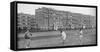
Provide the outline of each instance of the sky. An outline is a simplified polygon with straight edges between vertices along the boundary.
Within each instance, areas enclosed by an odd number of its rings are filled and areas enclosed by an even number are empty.
[[[39,5],[35,4],[20,4],[22,3],[18,4],[18,13],[24,13],[28,14],[35,15],[35,9],[37,9],[43,7],[52,8],[56,10],[67,11],[69,11],[75,13],[79,13],[83,14],[88,15],[96,16],[95,12],[96,14],[96,9],[94,8],[85,7],[81,7],[67,6],[62,6],[48,5],[41,5],[37,4]]]

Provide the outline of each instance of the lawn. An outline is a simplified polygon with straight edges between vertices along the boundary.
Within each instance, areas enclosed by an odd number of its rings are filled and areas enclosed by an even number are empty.
[[[60,33],[61,35],[60,31],[56,31],[44,32],[38,32],[32,33],[31,41],[30,42],[30,46],[31,48],[44,47],[60,46],[66,46],[79,45],[83,45],[96,44],[96,30],[94,29],[84,29],[83,32],[83,34],[81,38],[80,35],[79,30],[65,30],[67,37],[63,45],[62,41],[63,42],[61,38],[61,37]],[[20,34],[18,34],[18,48],[25,48],[27,44],[26,43],[26,39],[24,39],[24,33]]]

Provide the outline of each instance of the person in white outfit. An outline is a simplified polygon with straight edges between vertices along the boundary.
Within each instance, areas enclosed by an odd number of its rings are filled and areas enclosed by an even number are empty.
[[[63,41],[63,45],[66,39],[66,33],[63,31],[61,31],[61,37]]]
[[[80,38],[84,37],[83,36],[83,32],[84,31],[80,30]]]

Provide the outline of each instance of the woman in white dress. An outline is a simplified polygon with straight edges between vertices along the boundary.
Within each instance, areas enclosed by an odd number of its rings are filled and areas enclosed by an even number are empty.
[[[80,38],[84,37],[83,36],[83,30],[81,28],[79,34],[80,32]],[[87,27],[85,26],[81,27],[84,29]]]
[[[84,31],[80,30],[80,38],[84,37],[83,36],[83,32]]]
[[[63,41],[63,43],[62,41],[63,45],[66,39],[66,33],[63,31],[61,31],[61,37]]]

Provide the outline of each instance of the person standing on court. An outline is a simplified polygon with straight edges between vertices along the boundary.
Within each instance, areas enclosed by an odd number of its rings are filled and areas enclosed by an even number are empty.
[[[61,37],[63,41],[62,44],[63,42],[63,46],[64,44],[66,39],[66,35],[65,31],[61,31]]]
[[[83,30],[81,29],[79,29],[80,36],[78,37],[82,38],[83,36]],[[85,29],[85,26],[83,26],[83,29]]]
[[[84,31],[80,30],[80,38],[84,37],[83,36],[83,32]]]
[[[28,29],[27,32],[26,32],[24,37],[26,41],[25,40],[26,46],[26,48],[30,48],[31,37],[32,35],[29,31]]]

